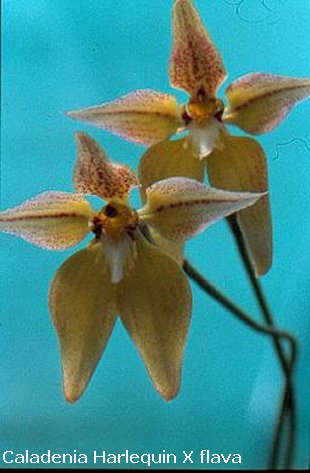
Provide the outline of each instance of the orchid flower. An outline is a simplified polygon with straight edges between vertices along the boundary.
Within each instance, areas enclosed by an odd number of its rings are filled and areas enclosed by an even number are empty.
[[[173,45],[170,63],[170,81],[172,86],[188,93],[190,97],[187,104],[179,106],[175,98],[171,95],[149,90],[139,90],[105,104],[69,113],[72,118],[80,119],[113,132],[129,140],[145,146],[153,146],[142,158],[139,171],[140,181],[145,187],[165,177],[180,176],[203,180],[206,166],[211,184],[222,189],[245,191],[266,191],[268,187],[267,165],[264,152],[258,142],[248,137],[235,137],[228,134],[225,124],[234,125],[253,135],[269,132],[279,125],[295,104],[310,95],[310,78],[294,78],[263,73],[251,73],[240,78],[226,88],[227,106],[215,95],[227,76],[221,58],[205,28],[191,0],[175,0],[173,10]],[[272,264],[272,234],[269,201],[267,195],[251,208],[238,213],[238,222],[246,240],[257,275],[264,275]],[[189,133],[186,137],[176,141],[168,141],[171,136],[185,130]]]
[[[52,319],[58,335],[62,360],[64,393],[67,400],[73,403],[82,395],[104,350],[118,315],[138,349],[156,388],[164,399],[170,400],[177,394],[180,384],[183,354],[191,315],[191,293],[188,281],[180,265],[166,253],[150,241],[148,228],[153,228],[169,240],[183,242],[220,218],[253,204],[263,195],[258,193],[236,193],[214,189],[190,178],[174,178],[162,180],[146,189],[146,204],[138,211],[131,208],[128,202],[129,191],[138,185],[138,180],[130,169],[125,166],[111,162],[95,140],[81,132],[77,135],[78,157],[74,172],[74,185],[77,193],[47,191],[15,207],[0,213],[0,230],[18,236],[39,247],[52,250],[62,250],[78,244],[87,234],[92,233],[93,238],[86,248],[77,252],[66,260],[57,272],[50,287],[49,303]],[[105,204],[99,211],[93,210],[84,195],[95,195],[105,200]]]

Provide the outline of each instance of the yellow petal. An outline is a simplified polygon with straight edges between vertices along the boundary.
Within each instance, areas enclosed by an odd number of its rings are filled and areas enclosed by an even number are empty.
[[[176,176],[186,177],[202,181],[204,180],[205,166],[205,162],[199,159],[193,144],[188,138],[184,138],[174,141],[165,141],[157,144],[148,149],[143,155],[140,161],[138,173],[140,182],[144,188],[160,180]]]
[[[183,266],[184,256],[184,243],[176,242],[165,238],[158,232],[153,227],[148,228],[149,236],[150,241],[160,248],[163,252],[167,253],[170,257],[174,258],[177,263],[181,266]]]
[[[148,149],[143,155],[140,161],[138,173],[140,182],[142,186],[141,191],[141,199],[144,204],[146,201],[146,196],[145,189],[150,185],[160,180],[175,176],[183,176],[203,181],[205,172],[205,160],[200,160],[191,139],[186,138],[173,141],[165,141],[157,144]],[[183,261],[183,243],[177,243],[166,239],[155,230],[151,228],[150,231],[153,242],[177,261],[181,265]]]
[[[120,316],[125,326],[137,347],[142,357],[156,388],[164,399],[169,400],[176,396],[180,387],[184,348],[191,315],[191,294],[189,284],[185,275],[176,262],[138,234],[137,239],[137,259],[133,270],[122,281],[119,285],[119,294]]]
[[[50,310],[53,322],[57,332],[59,340],[62,360],[64,393],[67,400],[73,404],[83,393],[102,354],[112,330],[116,316],[116,304],[115,287],[111,283],[103,261],[100,245],[96,244],[75,254],[65,261],[56,274],[50,289]]]
[[[252,139],[244,137],[235,137],[228,135],[223,140],[225,147],[222,152],[216,149],[208,158],[207,167],[210,181],[212,185],[225,189],[235,191],[266,191],[268,187],[267,165],[264,152],[259,143]],[[272,227],[268,194],[251,207],[241,211],[238,214],[238,221],[250,252],[257,275],[264,275],[269,269],[272,262]]]
[[[91,123],[99,127],[110,131],[128,140],[143,145],[148,146],[163,140],[174,134],[178,128],[183,126],[177,103],[174,97],[163,93],[149,90],[139,90],[107,103],[97,106],[73,112],[68,112],[68,115],[73,118]]]
[[[80,195],[72,194],[61,192],[47,191],[13,208],[4,211],[0,213],[0,231],[18,236],[33,244],[42,248],[56,250],[62,249],[76,245],[86,236],[89,231],[88,220],[94,214],[88,202]]]
[[[253,73],[242,77],[230,85],[226,92],[229,104],[223,118],[225,122],[233,124],[252,134],[258,134],[270,131],[280,124],[295,104],[307,98],[310,94],[310,79],[300,78],[294,78],[269,74],[257,73]]]
[[[126,200],[130,191],[133,187],[138,186],[138,180],[134,173],[126,166],[117,164],[110,161],[104,151],[96,141],[88,135],[84,133],[77,133],[76,136],[78,148],[78,157],[74,173],[74,184],[77,191],[82,193],[96,195],[106,200],[117,198],[121,200]]]
[[[212,96],[216,93],[217,89],[226,78],[226,73],[220,56],[206,30],[191,0],[176,0],[173,9],[173,47],[170,62],[170,77],[172,86],[183,90],[194,96],[203,91]]]
[[[215,222],[219,219],[227,216],[239,210],[255,203],[263,194],[245,192],[241,193],[229,192],[213,188],[192,179],[175,177],[163,180],[156,183],[146,189],[147,199],[147,203],[139,212],[141,222],[145,223],[153,227],[163,236],[168,239],[178,242],[183,242],[187,239],[203,231],[206,227]]]

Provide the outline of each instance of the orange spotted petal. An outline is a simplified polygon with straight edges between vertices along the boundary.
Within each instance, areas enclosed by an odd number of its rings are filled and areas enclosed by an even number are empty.
[[[170,62],[170,78],[172,86],[183,90],[194,96],[199,92],[203,91],[212,96],[214,96],[218,88],[225,79],[226,74],[222,60],[203,24],[198,13],[191,0],[176,0],[173,9],[173,47]]]
[[[247,191],[260,192],[268,190],[267,164],[264,152],[259,143],[250,138],[244,137],[236,137],[228,135],[221,140],[225,148],[221,151],[216,149],[209,156],[207,162],[207,166],[209,178],[212,185],[218,187],[232,191]],[[269,269],[272,263],[272,225],[270,211],[269,197],[266,195],[259,200],[256,204],[237,213],[238,221],[248,247],[256,272],[258,276],[265,274]]]
[[[121,200],[126,200],[129,192],[133,187],[138,186],[138,181],[134,173],[126,166],[112,163],[98,143],[88,135],[84,133],[77,133],[76,137],[78,148],[78,157],[74,172],[74,184],[77,191],[86,194],[96,195],[106,200],[117,198]]]
[[[229,192],[213,188],[192,179],[176,177],[162,180],[146,189],[147,199],[147,204],[139,212],[141,220],[155,228],[158,232],[166,238],[175,241],[182,242],[190,238],[204,230],[205,228],[219,219],[227,216],[239,210],[255,203],[263,195],[259,193],[251,193],[247,192],[241,193]]]
[[[130,141],[143,145],[148,146],[163,140],[174,134],[183,124],[180,115],[178,106],[175,98],[166,94],[149,90],[138,90],[115,100],[101,105],[73,112],[68,112],[68,115],[73,118],[91,123],[99,127],[110,131]]]
[[[269,74],[257,73],[253,73],[242,77],[230,85],[226,92],[229,104],[223,118],[226,123],[231,123],[252,134],[258,134],[270,131],[280,124],[295,104],[307,98],[310,94],[310,78],[294,78]]]
[[[13,208],[4,211],[0,213],[0,231],[18,236],[35,245],[45,249],[58,250],[67,248],[76,245],[86,236],[89,231],[88,220],[94,214],[88,202],[80,195],[70,194],[65,192],[47,191]]]

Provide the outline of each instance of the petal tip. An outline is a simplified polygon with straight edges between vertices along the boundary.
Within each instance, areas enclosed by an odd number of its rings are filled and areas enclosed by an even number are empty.
[[[85,121],[89,121],[88,118],[89,117],[85,114],[85,110],[88,110],[86,109],[84,110],[71,111],[67,111],[66,110],[65,115],[74,120]]]
[[[180,391],[182,375],[182,369],[180,366],[177,373],[172,372],[166,373],[166,377],[160,382],[155,383],[155,386],[158,392],[164,401],[169,402],[173,401],[176,398]]]
[[[269,271],[271,269],[272,263],[271,261],[263,267],[259,267],[255,268],[255,274],[256,278],[259,278],[266,275]]]
[[[79,132],[75,132],[74,136],[78,144],[81,143],[89,143],[90,141],[94,141],[92,137],[86,133],[82,131],[77,131]]]
[[[71,118],[76,119],[77,119],[78,112],[76,111],[65,111],[64,114],[65,115]]]
[[[160,392],[160,393],[162,397],[166,402],[170,402],[174,400],[177,396],[179,393],[180,387],[178,384],[177,386],[173,386],[170,388]]]
[[[84,389],[82,390],[76,385],[71,386],[67,384],[63,388],[64,396],[67,402],[72,405],[76,403],[81,397],[83,393]]]

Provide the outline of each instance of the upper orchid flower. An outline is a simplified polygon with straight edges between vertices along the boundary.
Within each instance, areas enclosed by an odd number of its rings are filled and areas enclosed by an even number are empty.
[[[139,90],[106,104],[70,113],[71,117],[84,120],[111,131],[131,141],[148,146],[159,143],[145,154],[141,162],[139,173],[141,183],[146,186],[160,179],[178,175],[204,180],[206,156],[209,178],[212,184],[223,189],[265,191],[268,187],[267,166],[264,152],[258,143],[252,139],[244,137],[233,137],[226,131],[225,124],[232,124],[251,134],[258,134],[270,131],[278,126],[295,104],[310,95],[310,80],[259,73],[247,74],[234,82],[226,89],[227,107],[215,94],[227,76],[221,58],[206,30],[191,0],[176,0],[173,9],[173,47],[170,62],[170,77],[171,85],[188,93],[190,97],[186,105],[179,106],[174,98],[170,95],[148,90]],[[258,275],[267,273],[272,261],[272,236],[269,204],[267,196],[250,209],[238,213],[238,221],[245,237]],[[189,132],[187,137],[177,141],[163,141],[184,129]]]
[[[65,397],[71,402],[75,402],[83,393],[107,343],[118,314],[141,354],[155,387],[166,400],[173,398],[179,391],[183,354],[191,313],[191,294],[188,281],[183,271],[176,261],[149,240],[149,226],[168,239],[181,242],[199,232],[216,220],[254,203],[262,195],[251,193],[235,193],[213,189],[199,182],[186,178],[166,179],[146,189],[147,204],[137,212],[128,205],[128,192],[139,183],[134,174],[126,167],[111,162],[96,142],[86,134],[77,134],[79,154],[74,174],[74,183],[77,194],[50,191],[39,195],[13,208],[0,213],[0,231],[17,235],[39,247],[54,250],[64,249],[77,244],[91,231],[94,237],[90,244],[67,259],[57,272],[51,285],[49,299],[51,315],[59,338],[62,360]],[[101,210],[95,212],[85,198],[84,194],[97,195],[107,202]]]

